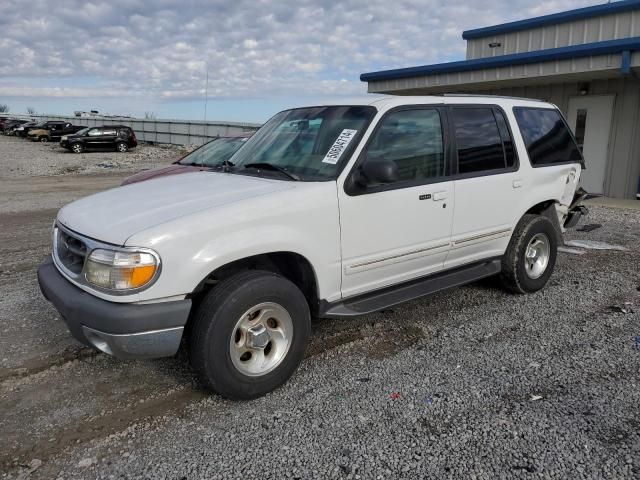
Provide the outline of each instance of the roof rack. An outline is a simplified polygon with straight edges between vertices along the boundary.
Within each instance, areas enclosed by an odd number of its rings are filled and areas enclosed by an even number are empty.
[[[519,100],[539,102],[546,102],[545,100],[532,98],[520,97],[513,96],[495,95],[475,94],[453,93],[444,93],[439,96],[448,97],[456,97],[489,98],[507,99],[514,100]]]

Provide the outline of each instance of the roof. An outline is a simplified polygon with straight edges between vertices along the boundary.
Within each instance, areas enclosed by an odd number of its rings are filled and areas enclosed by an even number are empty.
[[[539,100],[523,98],[485,95],[425,95],[421,96],[401,95],[375,95],[371,94],[348,102],[341,101],[326,105],[371,105],[376,107],[378,111],[382,112],[397,107],[408,105],[432,105],[436,104],[440,105],[453,104],[485,104],[500,105],[506,108],[514,106],[539,106],[544,105],[553,107],[552,105]]]
[[[640,36],[622,39],[605,41],[529,52],[445,63],[366,73],[360,76],[361,81],[372,82],[432,75],[464,72],[482,69],[529,64],[541,62],[619,53],[627,51],[640,51]]]
[[[508,23],[465,31],[462,35],[463,39],[467,40],[493,36],[500,34],[542,27],[571,21],[591,18],[599,16],[630,11],[640,9],[640,0],[625,0],[614,2],[547,15]]]

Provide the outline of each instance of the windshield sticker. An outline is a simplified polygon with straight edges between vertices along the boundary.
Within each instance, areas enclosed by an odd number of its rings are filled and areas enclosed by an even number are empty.
[[[338,162],[342,154],[346,149],[357,133],[357,130],[348,129],[344,129],[335,141],[325,156],[322,162],[334,165]]]

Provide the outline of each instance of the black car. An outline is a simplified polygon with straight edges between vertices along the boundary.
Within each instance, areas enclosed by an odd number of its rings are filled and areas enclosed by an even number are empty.
[[[89,127],[79,131],[75,134],[62,136],[60,143],[61,146],[75,153],[81,153],[88,150],[115,150],[121,152],[125,152],[137,146],[137,140],[135,134],[131,128],[127,126],[115,125],[110,126]]]
[[[59,141],[63,135],[67,135],[74,134],[86,128],[85,126],[77,126],[70,123],[60,121],[62,122],[49,122],[49,125],[45,128],[31,129],[27,135],[30,140],[44,142],[55,141]]]
[[[7,135],[13,135],[14,133],[14,129],[24,124],[29,123],[29,121],[27,120],[13,119],[9,119],[4,121],[4,123],[2,127],[3,132]]]
[[[16,125],[11,129],[13,135],[22,137],[26,137],[29,130],[33,128],[42,128],[39,126],[44,124],[44,122],[28,121],[27,123]]]
[[[38,123],[34,122],[26,123],[14,131],[17,136],[25,137],[26,138],[31,130],[38,129],[48,129],[56,125],[64,124],[64,121],[43,121]]]

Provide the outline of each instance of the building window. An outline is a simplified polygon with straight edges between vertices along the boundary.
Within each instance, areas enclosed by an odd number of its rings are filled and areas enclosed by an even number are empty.
[[[458,174],[464,174],[488,171],[506,168],[505,151],[499,128],[492,108],[485,107],[479,108],[453,108],[452,113],[458,156]],[[513,165],[513,152],[511,158],[511,165]],[[513,146],[509,139],[513,151]]]
[[[540,166],[559,163],[583,162],[581,153],[572,136],[570,131],[557,110],[536,108],[527,108],[520,107],[513,109],[524,140],[532,166]]]
[[[582,153],[583,152],[585,132],[586,128],[587,114],[587,109],[579,109],[577,112],[575,137],[578,147]]]
[[[395,112],[386,116],[375,133],[367,150],[367,161],[381,158],[394,161],[398,167],[398,181],[406,181],[426,180],[445,176],[445,163],[442,128],[440,114],[436,109],[413,109]]]

